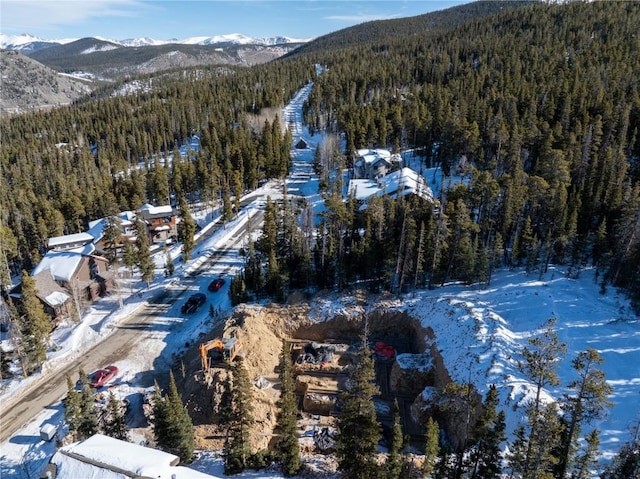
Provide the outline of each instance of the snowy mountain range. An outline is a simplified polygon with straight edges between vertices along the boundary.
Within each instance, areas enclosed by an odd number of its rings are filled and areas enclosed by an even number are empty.
[[[181,40],[175,39],[161,40],[145,37],[117,40],[108,39],[100,37],[95,38],[125,47],[133,47],[156,46],[168,44],[203,45],[260,45],[267,46],[284,45],[294,43],[305,43],[312,39],[299,39],[282,36],[259,38],[255,38],[237,33],[223,35],[190,37]],[[15,35],[8,35],[0,33],[0,49],[14,50],[27,53],[52,46],[66,44],[78,40],[78,38],[70,38],[50,40],[37,37],[29,34]]]

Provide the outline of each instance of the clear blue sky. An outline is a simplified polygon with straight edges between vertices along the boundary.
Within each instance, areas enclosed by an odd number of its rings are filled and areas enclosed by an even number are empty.
[[[281,0],[277,1],[263,0],[244,1],[204,0],[182,1],[154,0],[0,0],[0,33],[11,35],[26,33],[45,39],[79,38],[89,36],[98,36],[118,40],[140,37],[150,37],[158,40],[179,39],[196,36],[209,36],[238,33],[253,37],[267,37],[279,35],[297,38],[309,38],[318,36],[371,20],[409,17],[469,2],[471,0],[409,0],[383,1]]]

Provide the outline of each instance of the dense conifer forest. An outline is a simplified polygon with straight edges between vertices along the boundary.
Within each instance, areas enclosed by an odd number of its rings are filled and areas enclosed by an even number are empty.
[[[451,280],[488,283],[495,266],[523,266],[532,271],[543,271],[550,262],[570,265],[576,275],[585,265],[596,265],[603,290],[610,285],[624,288],[637,302],[640,297],[640,143],[639,138],[640,4],[624,2],[572,3],[562,5],[534,4],[474,18],[459,25],[400,37],[381,27],[367,43],[311,51],[253,68],[200,68],[155,78],[152,91],[126,96],[97,95],[76,105],[1,119],[1,186],[3,274],[32,268],[39,261],[49,237],[86,230],[88,221],[145,204],[162,204],[184,198],[190,203],[221,198],[225,203],[266,178],[283,177],[289,166],[290,135],[278,117],[258,117],[266,109],[278,109],[308,80],[316,82],[304,114],[313,131],[334,133],[318,151],[317,167],[324,179],[327,210],[315,232],[308,221],[298,228],[295,215],[309,213],[285,204],[270,205],[262,238],[249,250],[247,273],[235,286],[246,297],[264,292],[282,298],[288,289],[308,286],[344,288],[354,281],[366,281],[373,290],[405,291],[419,287],[433,287]],[[352,165],[354,150],[368,147],[413,148],[423,153],[428,164],[468,175],[470,181],[445,190],[437,206],[416,198],[398,201],[380,197],[361,213],[354,199],[342,202],[342,183],[329,170]],[[156,160],[178,149],[195,132],[200,136],[202,150],[170,163]],[[315,64],[324,66],[324,73],[316,76]],[[346,139],[346,152],[336,146]],[[224,209],[231,215],[237,203]]]
[[[398,21],[376,24],[375,28],[337,34],[286,58],[256,67],[202,67],[143,79],[154,88],[134,95],[114,96],[106,86],[75,105],[0,119],[0,269],[3,294],[12,274],[32,269],[44,254],[49,237],[85,231],[89,221],[148,204],[180,206],[183,240],[196,230],[188,208],[197,203],[220,201],[226,220],[235,215],[240,195],[270,178],[284,178],[290,166],[291,134],[276,113],[309,80],[315,84],[303,112],[312,132],[327,134],[316,153],[316,165],[326,206],[318,224],[304,201],[267,201],[262,232],[256,242],[247,245],[244,270],[230,282],[233,303],[268,297],[279,301],[295,288],[347,288],[355,282],[376,291],[408,292],[418,288],[434,288],[452,280],[488,285],[496,267],[519,267],[541,275],[551,263],[566,265],[573,276],[594,265],[603,292],[610,287],[621,288],[640,308],[640,2],[528,3],[495,12],[495,2],[474,4],[439,28],[423,28],[421,17],[407,20],[407,35],[399,34]],[[573,393],[550,405],[539,399],[542,388],[559,382],[555,369],[565,350],[550,323],[543,335],[530,339],[518,368],[538,389],[506,457],[500,455],[507,431],[495,388],[475,400],[470,385],[452,384],[438,393],[459,417],[476,418],[459,448],[438,444],[438,424],[426,423],[423,471],[406,460],[401,433],[395,425],[384,470],[373,459],[381,433],[373,408],[372,361],[364,345],[351,378],[352,389],[345,392],[336,457],[344,477],[497,477],[503,472],[522,478],[587,478],[597,456],[598,430],[588,433],[578,449],[581,425],[604,414],[610,389],[598,367],[603,358],[594,350],[582,351],[572,364],[578,379],[567,386]],[[465,175],[466,181],[436,188],[442,192],[434,203],[417,197],[374,197],[363,210],[353,196],[344,200],[342,176],[336,170],[352,168],[356,149],[379,147],[397,151],[413,149],[444,174]],[[227,387],[229,440],[225,448],[225,467],[232,473],[251,465],[244,437],[252,418],[249,379],[239,365]],[[156,442],[188,460],[193,454],[191,427],[172,379],[169,393],[156,407]],[[283,356],[281,367],[282,394],[277,453],[287,475],[297,473],[301,461],[289,445],[296,442],[289,364]],[[601,478],[635,477],[639,468],[637,434],[633,443],[624,444]],[[70,430],[80,438],[95,432],[97,425],[85,418],[83,391],[68,395]],[[22,313],[23,328],[33,337],[45,336],[41,310],[27,305]],[[185,428],[178,441],[168,440],[162,427],[175,421]],[[183,156],[176,153],[196,133],[201,149]],[[33,365],[42,361],[42,343],[28,345]],[[32,298],[32,283],[25,272],[23,295]],[[111,429],[125,437],[114,412]],[[124,252],[124,265],[136,265]]]

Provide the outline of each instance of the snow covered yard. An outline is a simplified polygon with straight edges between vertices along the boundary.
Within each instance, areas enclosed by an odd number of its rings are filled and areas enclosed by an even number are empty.
[[[520,408],[536,391],[518,369],[517,361],[522,360],[521,351],[529,339],[542,332],[548,319],[556,317],[556,331],[560,341],[567,344],[567,355],[559,359],[558,370],[560,385],[544,392],[547,398],[560,398],[569,382],[577,377],[570,364],[578,353],[590,348],[597,350],[604,358],[602,369],[613,392],[610,398],[613,404],[606,419],[585,427],[584,434],[597,427],[600,432],[601,450],[605,459],[616,453],[621,443],[630,439],[630,427],[640,419],[640,320],[630,308],[626,299],[611,289],[604,295],[600,294],[592,269],[583,270],[578,279],[568,278],[565,268],[553,267],[539,280],[537,274],[528,275],[522,271],[503,271],[496,274],[488,288],[452,285],[433,291],[420,292],[415,298],[405,298],[397,307],[406,308],[410,314],[420,318],[424,326],[431,326],[435,332],[437,346],[441,350],[450,373],[456,382],[473,382],[484,395],[491,383],[500,390],[501,404],[507,414],[507,431],[512,434],[518,422],[524,419],[524,409]]]

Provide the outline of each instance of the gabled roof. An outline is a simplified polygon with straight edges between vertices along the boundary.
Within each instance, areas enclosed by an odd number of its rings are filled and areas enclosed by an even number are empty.
[[[348,192],[349,196],[355,195],[356,200],[365,201],[375,194],[379,196],[386,195],[395,198],[400,195],[414,194],[428,200],[433,201],[434,199],[432,191],[427,184],[426,179],[411,169],[406,167],[389,174],[376,180],[364,179],[353,179],[349,181]]]
[[[357,151],[357,157],[363,159],[367,164],[377,159],[381,158],[386,160],[390,162],[391,160],[391,155],[390,151],[383,149],[361,149]]]
[[[173,214],[173,209],[171,205],[157,206],[153,206],[149,204],[144,204],[140,209],[143,215],[143,216],[147,217],[159,215],[164,216]]]
[[[48,243],[48,248],[54,248],[65,245],[72,244],[84,244],[88,242],[93,242],[94,237],[88,233],[84,232],[85,233],[79,233],[54,237],[49,238]]]
[[[35,276],[41,272],[46,270],[50,270],[53,277],[56,281],[70,282],[80,265],[83,257],[90,255],[95,249],[92,243],[82,250],[50,251],[45,255],[37,266],[33,270],[31,275]]]
[[[71,299],[65,290],[56,283],[50,270],[44,270],[33,276],[36,286],[37,296],[44,302],[53,307],[61,306]]]
[[[43,269],[33,275],[32,277],[35,283],[36,295],[43,302],[55,309],[55,308],[64,304],[71,299],[71,296],[61,287],[56,282],[50,269]],[[10,292],[9,295],[14,298],[22,298],[22,283],[18,283]]]
[[[98,434],[85,440],[61,447],[52,457],[51,462],[57,466],[56,479],[119,479],[142,478],[170,479],[174,477],[180,479],[217,479],[211,476],[186,467],[177,466],[179,458],[172,454]]]
[[[103,218],[89,222],[89,228],[87,231],[88,234],[92,236],[94,242],[99,241],[102,237],[104,233],[104,229],[106,228],[107,224],[106,218]]]
[[[96,242],[100,240],[104,235],[104,231],[107,225],[108,217],[104,217],[97,220],[90,221],[87,233],[93,237],[93,241]],[[130,211],[126,211],[120,213],[114,217],[122,229],[132,225],[136,217],[134,212]]]

